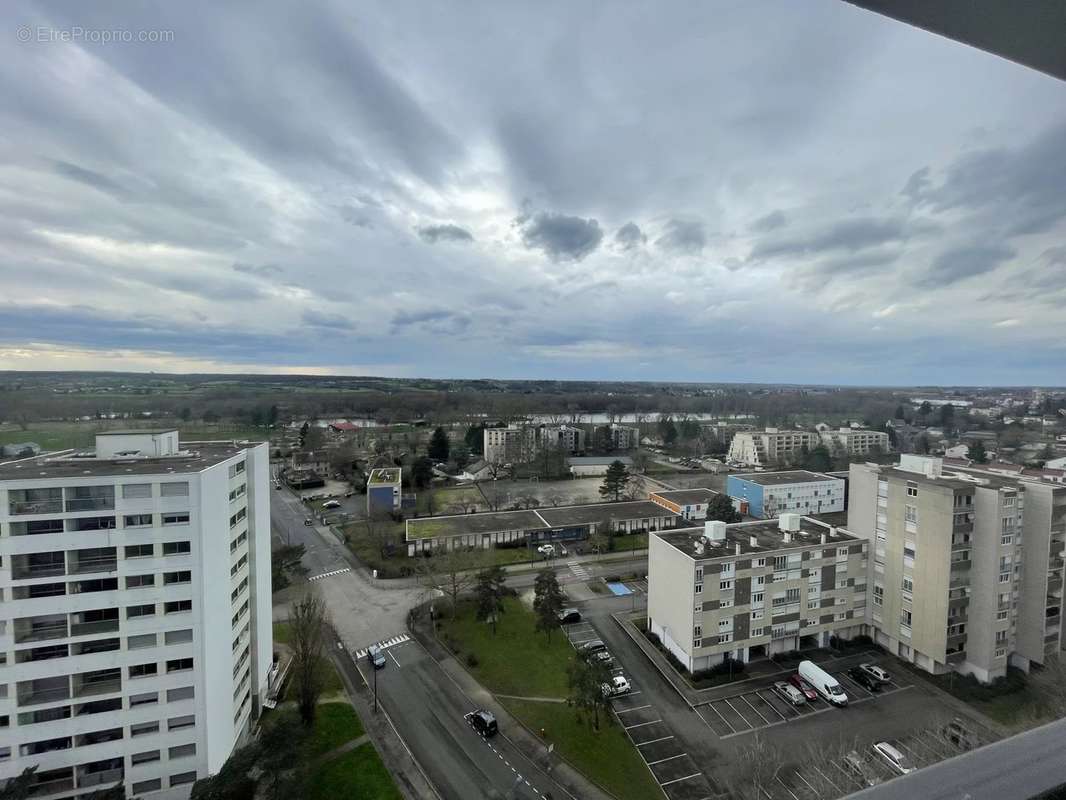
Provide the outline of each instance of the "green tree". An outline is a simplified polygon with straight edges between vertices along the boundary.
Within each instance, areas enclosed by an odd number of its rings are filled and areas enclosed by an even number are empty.
[[[423,456],[414,460],[411,469],[411,477],[413,485],[419,489],[424,489],[431,485],[433,474],[433,464],[430,458]]]
[[[258,740],[233,752],[223,765],[217,774],[199,780],[193,785],[190,800],[254,800],[256,791],[256,781],[249,774],[261,758],[261,748]]]
[[[296,692],[297,705],[301,719],[308,728],[314,724],[317,704],[323,685],[322,663],[326,629],[326,611],[322,601],[316,594],[308,593],[303,599],[292,605],[290,612],[290,626],[292,633],[292,679]]]
[[[301,724],[302,714],[298,717],[291,712],[283,712],[265,726],[259,740],[260,756],[257,765],[262,772],[259,783],[260,795],[273,800],[284,800],[288,798],[305,796],[302,790],[307,765],[304,753],[304,746],[310,734],[310,727]]]
[[[597,452],[608,453],[614,450],[614,440],[610,426],[606,425],[596,427],[593,433],[593,450]]]
[[[723,493],[719,493],[714,495],[708,503],[707,508],[707,519],[729,523],[741,522],[742,516],[735,510],[732,498],[728,495]]]
[[[484,455],[484,431],[486,426],[483,424],[469,426],[464,436],[464,440],[471,453],[478,456]]]
[[[534,610],[536,617],[536,630],[545,632],[549,639],[552,630],[560,626],[558,615],[564,606],[565,598],[559,585],[555,571],[549,568],[539,572],[535,580],[534,589]]]
[[[940,407],[939,417],[941,426],[946,430],[954,424],[955,410],[954,406],[949,403]]]
[[[267,422],[271,427],[277,424],[279,413],[278,406],[274,404],[270,406],[267,415]]]
[[[302,565],[302,559],[305,553],[305,544],[288,544],[274,549],[271,554],[272,582],[272,592],[276,592],[289,586],[294,575],[303,575],[306,571]]]
[[[496,635],[497,619],[505,610],[503,599],[505,592],[505,573],[498,564],[488,569],[478,573],[475,593],[477,600],[477,619],[491,622],[493,634]]]
[[[924,432],[915,437],[913,444],[914,452],[918,454],[928,454],[930,448],[929,437]]]
[[[828,449],[824,444],[820,444],[811,449],[802,465],[806,469],[818,472],[825,472],[832,469],[832,459]]]
[[[700,434],[700,427],[698,421],[691,419],[683,419],[678,426],[678,437],[684,441],[691,441],[698,438]]]
[[[924,417],[926,417],[932,413],[932,405],[927,401],[923,401],[919,408],[919,414]]]
[[[30,796],[30,789],[36,781],[35,774],[39,765],[34,765],[24,769],[18,776],[8,779],[0,790],[0,800],[24,800]]]
[[[672,445],[678,439],[678,431],[673,419],[670,415],[662,415],[658,421],[657,426],[658,433],[660,437],[667,446]]]
[[[975,462],[979,464],[984,464],[988,462],[988,454],[982,441],[976,441],[968,446],[968,457]]]
[[[431,437],[428,448],[428,456],[435,461],[446,462],[449,460],[450,448],[450,443],[447,434],[442,427],[437,427],[434,431]]]
[[[301,448],[303,448],[305,444],[310,427],[309,423],[306,420],[301,427],[299,435],[299,443]]]
[[[894,419],[905,419],[905,410],[904,405],[900,404],[895,408]]]
[[[608,467],[602,484],[599,490],[600,496],[608,500],[619,501],[626,490],[631,475],[624,463],[619,460],[615,460]]]
[[[569,700],[574,707],[591,715],[593,729],[598,731],[600,727],[600,710],[607,706],[608,702],[601,687],[611,679],[611,673],[606,664],[598,659],[585,660],[579,657],[572,660],[568,668]]]
[[[181,408],[180,417],[183,421],[188,422],[191,417],[191,409],[188,407]]]
[[[459,469],[465,468],[471,462],[471,452],[468,446],[463,442],[456,445],[451,451],[451,456]]]

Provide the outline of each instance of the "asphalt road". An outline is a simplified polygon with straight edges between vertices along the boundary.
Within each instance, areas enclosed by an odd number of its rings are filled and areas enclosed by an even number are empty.
[[[524,757],[502,732],[486,740],[473,730],[465,718],[474,708],[472,703],[419,644],[413,640],[386,649],[387,667],[377,671],[377,690],[380,701],[408,746],[413,751],[444,800],[542,800],[546,796],[559,799],[570,797],[543,772]],[[374,669],[362,658],[358,666],[369,686],[374,687]]]
[[[1031,798],[1066,782],[1066,772],[1062,755],[1066,748],[1066,720],[1060,720],[925,768],[911,774],[848,796],[860,800],[995,800]]]

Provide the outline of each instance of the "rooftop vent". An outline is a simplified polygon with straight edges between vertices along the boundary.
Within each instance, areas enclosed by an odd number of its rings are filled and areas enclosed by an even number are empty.
[[[801,515],[796,513],[782,513],[779,518],[779,527],[780,531],[795,532],[801,531]]]
[[[724,541],[726,537],[726,523],[721,521],[706,521],[704,529],[704,538],[711,543],[715,543]]]
[[[749,543],[752,548],[758,547],[758,539],[756,535],[751,535],[749,539]]]
[[[702,539],[697,539],[694,544],[694,550],[696,555],[702,556],[704,553],[705,547],[704,543]]]

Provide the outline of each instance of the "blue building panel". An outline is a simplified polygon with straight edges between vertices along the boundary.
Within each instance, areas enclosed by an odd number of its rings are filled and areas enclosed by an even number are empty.
[[[727,480],[726,490],[728,495],[735,500],[744,500],[749,504],[748,514],[758,518],[763,518],[764,498],[764,486],[736,476],[730,475]]]
[[[388,511],[390,512],[394,510],[394,490],[391,485],[383,487],[370,487],[368,490],[368,507],[372,509]]]

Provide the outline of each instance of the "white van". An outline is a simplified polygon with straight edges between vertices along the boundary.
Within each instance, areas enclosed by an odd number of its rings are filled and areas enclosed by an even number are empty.
[[[801,661],[798,667],[798,674],[809,683],[827,701],[834,705],[842,707],[847,705],[848,699],[843,687],[833,676],[809,660]]]

